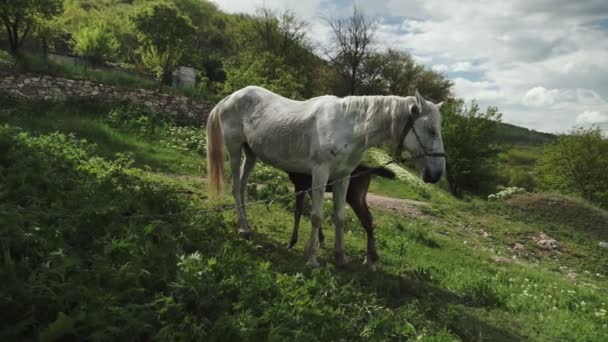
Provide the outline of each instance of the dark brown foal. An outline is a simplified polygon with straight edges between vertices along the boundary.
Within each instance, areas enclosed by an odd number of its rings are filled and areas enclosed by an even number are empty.
[[[393,172],[383,167],[377,167],[373,168],[364,165],[360,165],[352,172],[346,197],[346,201],[351,207],[366,231],[367,237],[367,252],[366,263],[370,263],[371,267],[374,269],[378,259],[373,231],[373,227],[372,216],[367,206],[366,197],[372,176],[377,175],[386,178],[394,179],[395,175]],[[296,201],[294,215],[294,226],[290,243],[288,248],[292,248],[297,243],[298,237],[300,220],[303,210],[304,201],[306,193],[297,193],[311,188],[312,178],[310,175],[295,173],[288,173],[289,177],[295,188],[296,194]],[[319,241],[322,246],[324,240],[324,236],[321,229],[319,229]],[[332,192],[332,188],[330,184],[326,188],[326,192]]]

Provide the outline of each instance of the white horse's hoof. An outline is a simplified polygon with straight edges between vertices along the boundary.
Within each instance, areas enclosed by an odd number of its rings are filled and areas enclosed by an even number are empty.
[[[379,263],[376,259],[376,261],[370,261],[370,257],[368,256],[366,256],[363,262],[364,265],[368,265],[368,268],[373,272],[377,271],[378,267],[379,267]]]
[[[250,230],[239,229],[239,236],[241,236],[243,238],[248,240],[251,239],[252,235],[252,231]]]
[[[309,258],[306,263],[306,266],[310,267],[315,268],[320,266],[318,262],[316,257],[312,256],[314,257]]]
[[[349,262],[349,258],[344,254],[340,254],[335,256],[336,264],[339,266],[346,266]]]

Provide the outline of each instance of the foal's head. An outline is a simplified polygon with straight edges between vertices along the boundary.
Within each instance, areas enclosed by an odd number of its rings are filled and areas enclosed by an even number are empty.
[[[410,112],[414,121],[412,127],[404,138],[403,144],[407,150],[411,153],[415,161],[416,166],[422,173],[422,178],[425,183],[437,183],[445,172],[445,167],[446,163],[443,142],[441,132],[441,125],[440,108],[443,103],[435,104],[424,99],[420,93],[416,90],[415,103],[410,106]]]

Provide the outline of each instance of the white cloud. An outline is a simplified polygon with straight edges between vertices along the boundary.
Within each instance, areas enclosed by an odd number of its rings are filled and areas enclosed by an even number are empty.
[[[560,92],[556,89],[552,89],[550,90],[543,87],[537,86],[538,87],[531,88],[524,96],[522,100],[522,104],[532,107],[544,107],[549,106],[555,104]]]
[[[470,71],[473,69],[473,65],[469,62],[456,62],[458,63],[453,64],[451,68],[451,70],[455,71],[456,72],[463,72]]]
[[[603,114],[598,111],[585,111],[581,113],[576,117],[576,123],[580,125],[587,125],[604,124],[608,123],[608,114],[605,113]]]
[[[447,65],[443,64],[436,64],[432,66],[432,68],[433,70],[439,72],[444,72],[450,69],[449,68]]]

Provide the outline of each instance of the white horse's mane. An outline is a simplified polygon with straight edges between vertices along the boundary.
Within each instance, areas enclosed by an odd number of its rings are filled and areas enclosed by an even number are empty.
[[[405,97],[393,96],[349,96],[342,99],[346,111],[351,112],[364,112],[369,116],[380,111],[387,112],[394,116],[399,112],[403,112],[408,110],[408,102]]]

